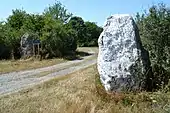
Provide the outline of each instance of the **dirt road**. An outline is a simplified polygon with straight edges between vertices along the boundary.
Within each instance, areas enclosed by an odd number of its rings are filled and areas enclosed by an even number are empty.
[[[0,95],[5,95],[11,93],[16,92],[23,89],[27,88],[34,85],[39,84],[43,82],[47,81],[56,77],[56,76],[60,76],[72,73],[81,69],[83,69],[90,66],[90,65],[94,65],[96,62],[96,55],[97,53],[93,51],[90,51],[90,52],[92,55],[84,57],[80,60],[69,61],[64,63],[59,64],[47,67],[35,69],[23,71],[18,72],[14,72],[3,74],[0,75]],[[42,76],[37,76],[40,75]]]

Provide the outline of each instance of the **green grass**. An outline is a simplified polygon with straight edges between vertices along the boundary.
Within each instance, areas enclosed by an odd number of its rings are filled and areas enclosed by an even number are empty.
[[[0,97],[0,113],[170,113],[170,92],[164,93],[166,92],[158,92],[150,93],[146,92],[125,94],[121,93],[109,93],[109,94],[104,91],[103,87],[100,82],[97,71],[96,66],[91,66],[91,67],[84,69],[68,75],[59,77],[41,84],[29,89],[25,90],[9,95]]]

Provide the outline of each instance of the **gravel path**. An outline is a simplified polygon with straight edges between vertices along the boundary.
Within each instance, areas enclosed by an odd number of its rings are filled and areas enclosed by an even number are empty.
[[[47,81],[56,77],[56,76],[60,76],[72,73],[81,69],[83,69],[91,65],[94,65],[96,62],[96,58],[93,56],[97,53],[92,52],[94,53],[90,56],[85,57],[84,56],[82,60],[78,60],[70,61],[63,63],[47,67],[35,69],[29,70],[24,71],[14,72],[3,74],[0,75],[0,95],[4,95],[19,91],[20,90],[27,88],[33,85],[39,84],[43,82]],[[46,72],[47,71],[51,71],[52,73],[46,75],[42,77],[35,76],[38,75],[40,73]],[[56,69],[60,69],[58,70],[56,72]]]

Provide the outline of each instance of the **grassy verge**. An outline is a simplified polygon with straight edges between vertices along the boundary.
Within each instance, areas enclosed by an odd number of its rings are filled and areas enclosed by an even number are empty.
[[[170,93],[159,92],[151,93],[144,92],[135,94],[107,94],[100,83],[99,79],[97,75],[96,66],[93,66],[69,75],[60,77],[36,86],[32,88],[25,90],[6,96],[0,97],[0,113],[58,113],[170,113]]]
[[[4,73],[8,72],[17,71],[29,69],[33,69],[38,68],[49,66],[61,63],[66,61],[67,60],[56,58],[58,59],[49,59],[40,61],[38,60],[18,60],[12,61],[8,60],[10,61],[3,60],[5,61],[0,61],[0,73]]]
[[[4,60],[0,61],[0,73],[4,73],[8,72],[19,71],[23,70],[32,69],[38,68],[45,67],[61,63],[68,61],[66,59],[56,58],[54,59],[49,59],[40,61],[35,59],[21,60],[17,60],[13,61],[9,60]],[[98,51],[97,47],[91,47],[93,48],[86,47],[82,47],[84,48],[78,48],[78,50],[77,57],[82,58],[80,57],[86,56],[87,53],[92,50],[97,52]]]

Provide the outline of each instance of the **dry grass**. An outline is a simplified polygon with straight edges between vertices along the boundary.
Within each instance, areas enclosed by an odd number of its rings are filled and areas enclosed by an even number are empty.
[[[0,73],[4,73],[8,72],[17,71],[29,69],[33,69],[43,67],[49,66],[61,63],[67,61],[63,59],[55,58],[57,59],[49,59],[40,61],[35,59],[23,60],[17,60],[13,61],[9,60],[0,61]]]
[[[44,71],[34,75],[32,76],[36,77],[42,77],[48,75],[48,74],[56,72],[62,70],[72,67],[80,65],[84,63],[89,60],[96,59],[97,56],[94,56],[90,57],[81,62],[73,64],[68,65],[63,67],[59,67],[55,69],[47,71]]]
[[[64,62],[68,61],[67,60],[59,58],[51,59],[44,60],[40,61],[37,59],[29,58],[31,59],[25,60],[13,60],[15,61],[9,60],[1,60],[0,63],[0,73],[5,73],[9,72],[18,71],[32,69],[38,68],[45,67],[57,64]],[[87,52],[87,53],[92,50],[96,52],[97,54],[98,48],[96,47],[80,47],[82,48],[78,48],[77,50],[83,52]],[[82,57],[81,55],[80,57]]]
[[[98,47],[79,47],[77,50],[79,51],[88,52],[92,50],[93,51],[96,53],[98,53]]]
[[[92,66],[88,68],[75,73],[60,77],[36,86],[32,88],[25,90],[21,91],[21,92],[6,96],[0,98],[0,113],[156,113],[154,112],[163,113],[169,113],[165,111],[169,109],[168,103],[170,99],[169,93],[144,93],[146,92],[135,94],[106,94],[103,89],[100,83],[97,75],[96,66]]]

